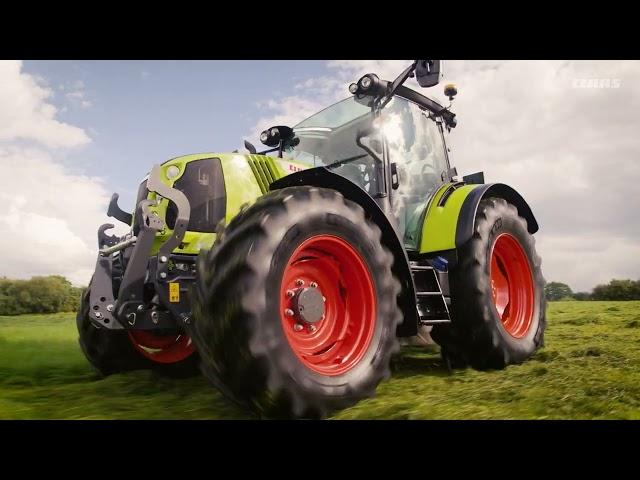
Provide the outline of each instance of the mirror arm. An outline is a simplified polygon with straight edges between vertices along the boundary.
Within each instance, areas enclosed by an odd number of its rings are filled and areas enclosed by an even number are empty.
[[[378,109],[382,109],[393,97],[396,91],[408,78],[412,77],[417,66],[419,60],[415,60],[412,64],[399,75],[391,84],[388,88],[387,92],[382,98],[379,103]]]

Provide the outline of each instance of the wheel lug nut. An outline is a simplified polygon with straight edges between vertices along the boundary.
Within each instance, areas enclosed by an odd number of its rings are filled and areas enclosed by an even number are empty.
[[[311,282],[310,285],[312,288],[317,288],[317,286],[318,286],[316,282]]]
[[[326,303],[326,297],[324,296],[322,298],[324,303],[325,301]]]
[[[297,332],[302,330],[303,328],[303,327],[300,323],[296,323],[294,326],[294,330],[297,331]]]
[[[285,315],[289,316],[293,316],[294,314],[293,310],[289,309],[285,309]]]
[[[316,331],[316,327],[314,325],[310,325],[309,327],[309,331],[313,333],[314,332]]]
[[[286,295],[288,298],[292,298],[295,294],[296,293],[292,290],[287,290]]]
[[[295,282],[296,286],[300,286],[304,285],[304,281],[301,279],[297,279]]]

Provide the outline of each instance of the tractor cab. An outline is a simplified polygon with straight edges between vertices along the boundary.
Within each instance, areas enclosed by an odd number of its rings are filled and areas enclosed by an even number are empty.
[[[407,248],[416,248],[421,227],[420,220],[426,207],[425,199],[431,197],[443,183],[450,180],[450,168],[444,139],[442,118],[419,103],[397,94],[377,114],[371,107],[354,96],[345,99],[306,119],[293,127],[295,141],[284,145],[283,156],[312,167],[323,167],[346,178],[383,203],[389,200],[392,216]],[[368,146],[361,143],[366,135]]]
[[[304,120],[292,128],[275,126],[262,132],[261,139],[266,145],[274,148],[266,153],[277,150],[280,157],[287,158],[312,168],[322,167],[345,178],[362,189],[376,201],[394,223],[407,249],[418,250],[422,227],[422,220],[429,200],[442,184],[453,180],[443,133],[444,128],[450,129],[456,126],[455,115],[436,102],[402,85],[409,76],[405,70],[394,82],[381,81],[376,75],[368,74],[349,87],[352,96],[336,103]],[[419,74],[419,79],[428,86],[436,85],[440,72],[439,66],[432,64],[430,72]],[[453,97],[452,86],[447,86],[446,93]],[[419,69],[418,61],[413,67]]]

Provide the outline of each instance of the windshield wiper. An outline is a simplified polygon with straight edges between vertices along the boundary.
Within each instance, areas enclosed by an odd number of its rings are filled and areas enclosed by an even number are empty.
[[[362,154],[344,159],[336,162],[334,162],[326,166],[328,168],[338,167],[350,162],[353,161],[369,156],[366,152],[365,154]]]

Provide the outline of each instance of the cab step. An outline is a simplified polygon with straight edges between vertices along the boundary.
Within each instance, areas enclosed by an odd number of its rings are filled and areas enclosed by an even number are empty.
[[[416,307],[418,311],[421,326],[451,323],[449,311],[450,299],[445,293],[448,293],[448,287],[444,293],[439,277],[446,276],[446,272],[440,272],[426,261],[414,261],[410,264],[416,290]]]

